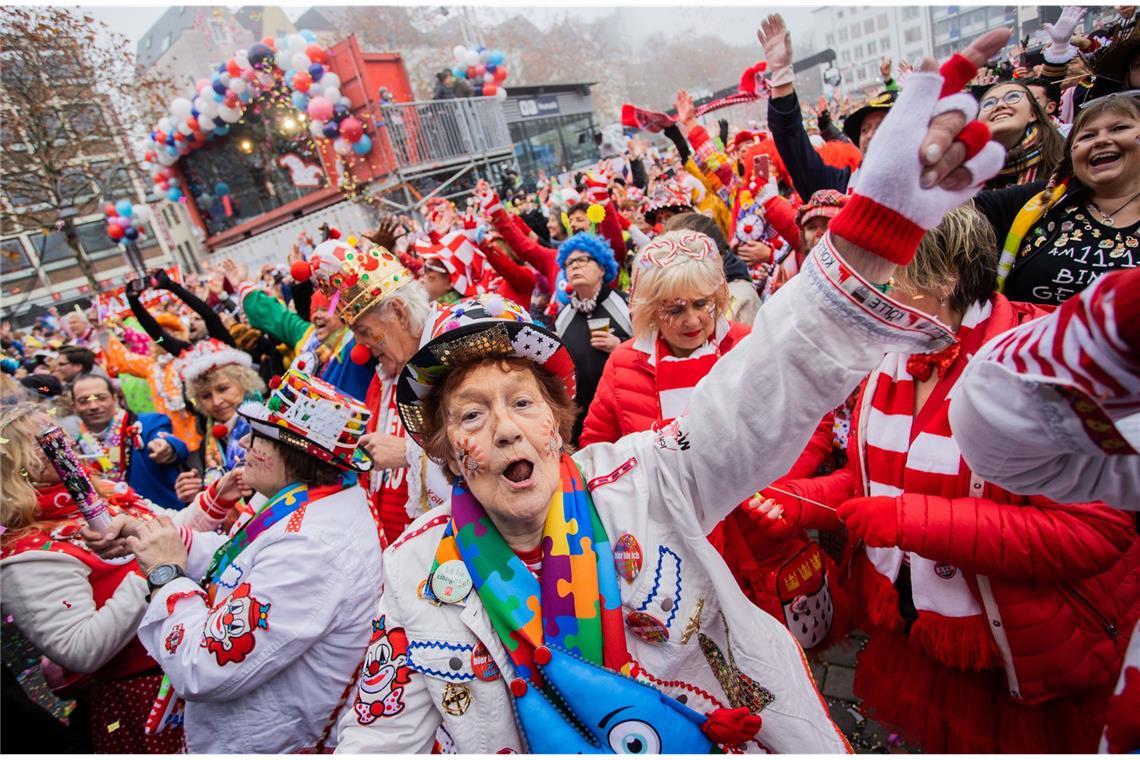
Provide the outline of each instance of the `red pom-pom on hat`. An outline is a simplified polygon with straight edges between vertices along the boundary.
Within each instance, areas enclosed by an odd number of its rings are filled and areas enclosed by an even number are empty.
[[[330,226],[328,229],[328,239],[341,239],[341,232],[337,229]]]
[[[307,261],[300,260],[294,262],[290,268],[290,274],[293,280],[297,282],[302,282],[307,280],[311,277],[312,271],[311,265]]]
[[[227,427],[223,424],[218,423],[212,426],[211,433],[214,438],[219,439],[226,437],[229,431]]]
[[[275,375],[269,380],[268,385],[269,389],[274,390],[278,388],[281,385],[282,379],[280,375]]]
[[[350,353],[350,359],[354,364],[361,365],[367,364],[372,357],[372,352],[365,346],[361,344],[355,344]]]
[[[710,740],[717,744],[728,745],[740,745],[755,738],[761,727],[762,723],[760,716],[750,714],[747,708],[743,707],[736,708],[719,708],[708,714],[706,722],[700,727]]]

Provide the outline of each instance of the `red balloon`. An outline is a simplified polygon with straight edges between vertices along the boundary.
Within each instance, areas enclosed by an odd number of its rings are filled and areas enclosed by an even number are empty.
[[[227,107],[232,109],[237,107],[240,101],[237,95],[232,93],[232,92],[225,97],[224,103]]]
[[[144,155],[144,159],[149,162],[152,162],[156,160],[156,154],[152,151],[146,151]]]
[[[155,140],[157,144],[162,145],[166,143],[167,136],[165,132],[160,131],[156,131]]]
[[[275,51],[276,50],[275,46],[275,42],[273,37],[266,37],[261,40],[261,43],[265,45],[271,49]]]
[[[372,357],[372,352],[364,345],[357,343],[350,352],[350,359],[354,364],[363,365],[367,363]]]
[[[320,45],[312,44],[307,47],[305,53],[308,58],[313,62],[319,63],[323,64],[327,62],[327,55],[325,50]]]
[[[226,65],[227,72],[232,76],[240,76],[242,71],[241,66],[237,63],[235,59],[230,59]]]
[[[303,93],[307,93],[312,85],[312,76],[307,72],[299,72],[293,77],[292,84],[295,89]]]
[[[495,95],[497,90],[497,86],[493,83],[484,83],[482,87],[482,94],[485,96],[491,96]]]
[[[363,135],[363,125],[357,118],[349,117],[340,122],[339,134],[351,143],[355,143],[359,141]]]
[[[197,132],[199,129],[199,123],[196,117],[191,116],[191,117],[187,119],[186,124],[191,130],[193,132]]]
[[[474,67],[476,75],[481,76],[486,73],[486,64],[480,63]]]
[[[494,80],[497,83],[501,84],[507,77],[507,70],[504,66],[499,66],[493,74]]]
[[[109,238],[116,241],[121,240],[125,234],[123,227],[117,224],[109,224],[106,231]]]
[[[467,68],[467,80],[473,80],[477,75],[475,67],[473,66]]]
[[[113,203],[107,203],[104,207],[104,212],[106,216],[111,217],[117,216],[117,209]]]

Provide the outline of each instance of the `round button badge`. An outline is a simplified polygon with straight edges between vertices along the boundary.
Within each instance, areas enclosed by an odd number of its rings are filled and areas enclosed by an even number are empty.
[[[500,670],[487,649],[482,643],[478,643],[474,648],[471,655],[471,663],[472,669],[478,679],[482,681],[488,682],[497,680],[500,676]]]
[[[458,559],[452,559],[441,564],[431,576],[430,583],[432,592],[439,601],[450,604],[458,603],[465,599],[473,587],[473,582],[464,562]]]

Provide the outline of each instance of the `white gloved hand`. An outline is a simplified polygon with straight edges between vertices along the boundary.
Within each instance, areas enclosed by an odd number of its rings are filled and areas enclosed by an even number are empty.
[[[769,15],[762,23],[761,29],[757,31],[757,36],[762,45],[770,73],[770,85],[775,87],[794,83],[792,40],[784,21],[779,14]]]
[[[1066,63],[1076,55],[1077,50],[1070,42],[1076,27],[1084,17],[1086,10],[1079,6],[1066,6],[1055,24],[1047,23],[1042,24],[1042,28],[1046,31],[1051,40],[1051,44],[1042,52],[1047,63],[1058,64]]]

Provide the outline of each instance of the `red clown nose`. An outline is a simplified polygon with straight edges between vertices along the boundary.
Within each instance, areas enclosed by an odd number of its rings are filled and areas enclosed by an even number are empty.
[[[350,353],[350,358],[353,363],[359,365],[363,365],[368,363],[372,357],[371,351],[365,346],[361,344],[355,344]]]
[[[219,439],[225,438],[229,431],[225,425],[220,423],[212,426],[211,432],[214,438]]]

